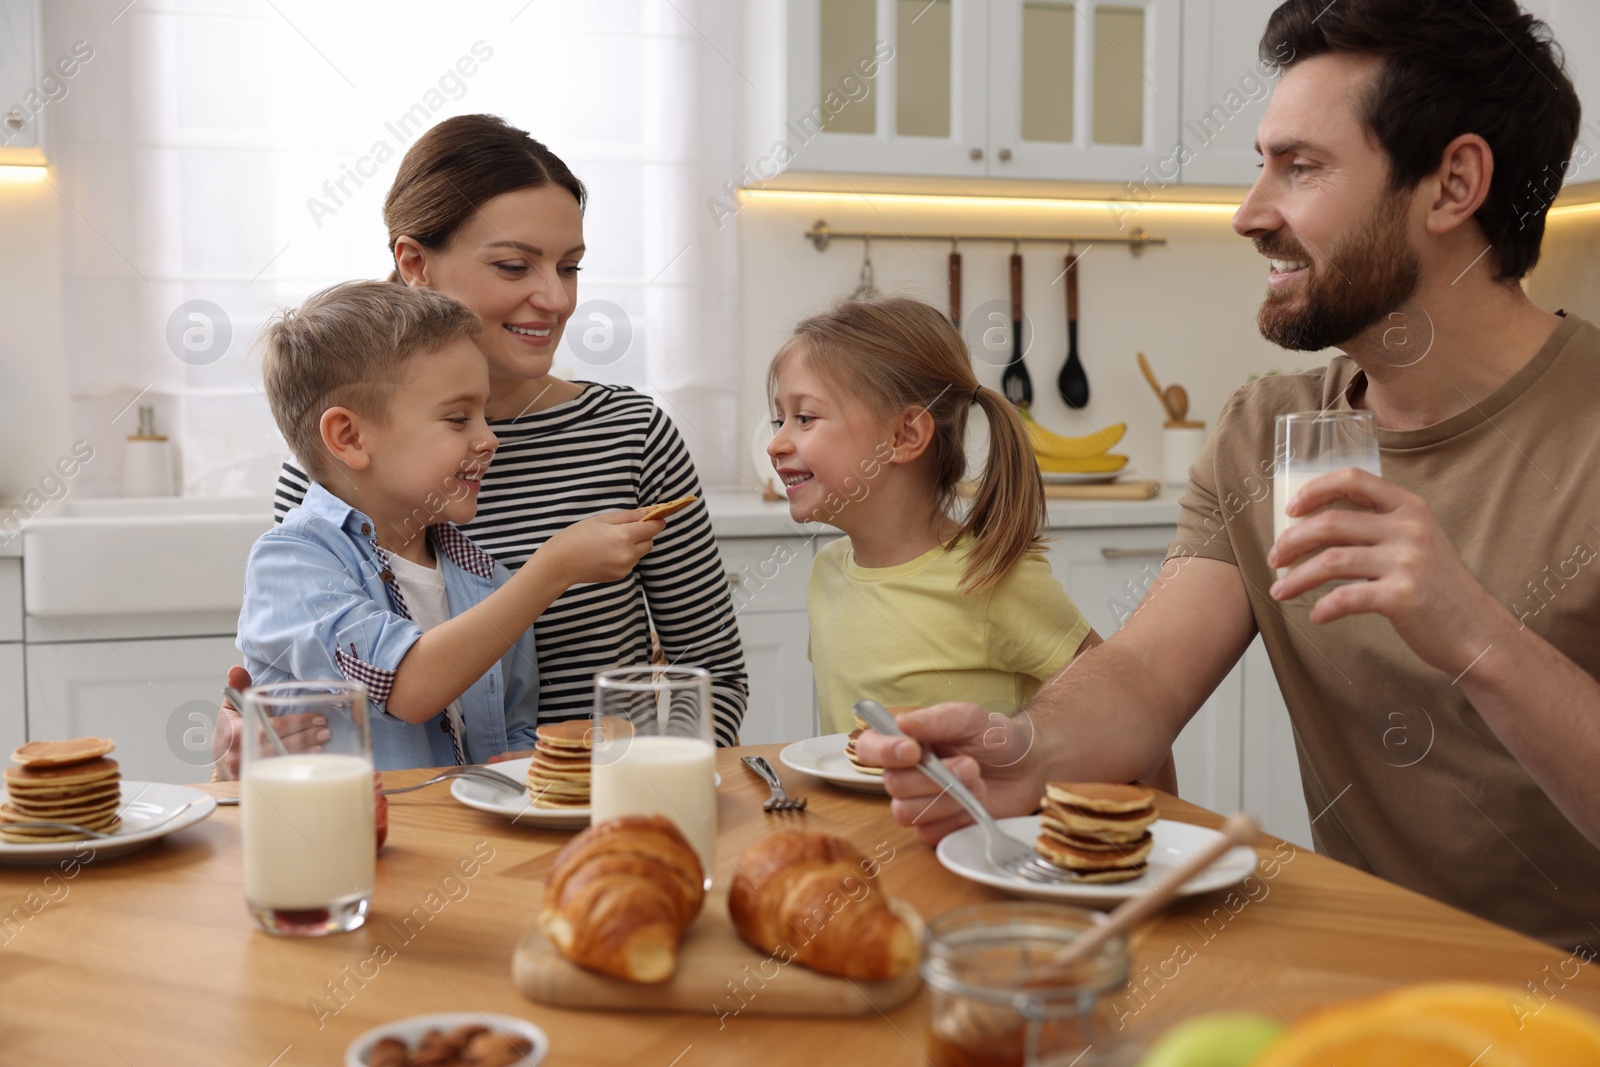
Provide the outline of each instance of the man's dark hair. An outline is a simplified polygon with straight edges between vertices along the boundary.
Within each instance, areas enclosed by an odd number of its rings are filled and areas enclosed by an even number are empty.
[[[1411,189],[1439,167],[1445,147],[1455,138],[1468,132],[1482,136],[1492,150],[1494,167],[1490,190],[1475,216],[1491,244],[1496,277],[1510,281],[1527,275],[1539,258],[1547,210],[1560,189],[1574,147],[1580,118],[1580,104],[1548,25],[1521,10],[1515,0],[1329,0],[1288,0],[1273,12],[1260,44],[1261,59],[1287,67],[1323,54],[1371,54],[1384,62],[1365,103],[1363,122],[1390,156],[1392,191]]]

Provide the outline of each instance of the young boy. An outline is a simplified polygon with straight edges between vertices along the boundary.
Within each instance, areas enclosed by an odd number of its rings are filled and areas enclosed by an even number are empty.
[[[375,765],[379,770],[482,762],[509,749],[532,749],[537,716],[537,675],[532,624],[571,584],[619,580],[648,550],[665,523],[639,520],[640,512],[613,512],[576,523],[553,536],[514,576],[455,528],[476,514],[479,483],[498,443],[484,420],[489,384],[487,362],[472,339],[482,325],[472,312],[439,292],[381,282],[352,282],[326,289],[271,323],[264,336],[266,391],[277,427],[314,479],[303,503],[255,544],[249,558],[237,642],[254,683],[345,677],[368,686]]]

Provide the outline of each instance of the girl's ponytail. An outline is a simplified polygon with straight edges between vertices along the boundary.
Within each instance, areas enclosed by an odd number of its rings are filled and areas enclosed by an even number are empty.
[[[1008,400],[997,392],[980,386],[972,393],[990,424],[987,462],[959,536],[971,535],[973,542],[962,584],[969,592],[984,589],[998,582],[1026,553],[1041,548],[1040,534],[1046,519],[1046,500],[1037,464],[1021,418]]]

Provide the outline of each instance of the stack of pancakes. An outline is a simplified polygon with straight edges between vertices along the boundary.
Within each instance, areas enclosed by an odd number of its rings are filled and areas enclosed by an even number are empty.
[[[1101,783],[1050,782],[1042,802],[1041,827],[1034,846],[1042,858],[1053,865],[1070,871],[1080,882],[1113,883],[1134,879],[1143,873],[1153,843],[1150,828],[1157,819],[1153,791],[1142,786]]]
[[[584,718],[537,726],[534,753],[527,773],[526,782],[534,807],[550,809],[587,809],[590,804],[591,758],[594,725],[592,719]]]
[[[115,748],[114,742],[96,737],[67,740],[31,742],[14,751],[11,758],[17,765],[4,771],[8,801],[0,806],[0,839],[13,843],[44,843],[87,839],[86,834],[56,829],[14,827],[16,823],[34,821],[70,822],[94,831],[113,832],[120,824],[120,774],[117,762],[104,756]]]

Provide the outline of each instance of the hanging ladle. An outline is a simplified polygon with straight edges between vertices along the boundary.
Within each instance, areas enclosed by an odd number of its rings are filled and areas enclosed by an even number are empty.
[[[1066,360],[1058,377],[1058,391],[1065,403],[1073,409],[1080,409],[1088,405],[1090,393],[1088,380],[1079,356],[1078,347],[1078,322],[1079,312],[1078,289],[1078,265],[1081,255],[1077,254],[1074,246],[1069,246],[1069,252],[1064,265],[1067,313],[1068,349]]]
[[[858,285],[851,294],[850,299],[857,300],[869,300],[879,296],[879,291],[876,286],[873,266],[870,256],[870,237],[864,237],[863,242],[864,256],[860,271]]]

